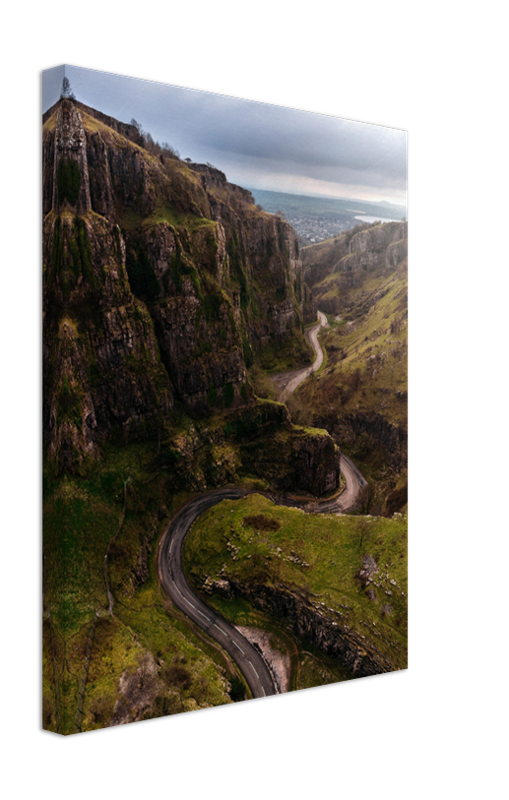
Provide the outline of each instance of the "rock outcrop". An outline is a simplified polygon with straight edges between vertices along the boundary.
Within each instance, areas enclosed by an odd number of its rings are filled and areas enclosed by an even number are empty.
[[[408,226],[406,222],[393,222],[372,227],[355,234],[349,242],[349,253],[336,264],[336,271],[345,271],[349,272],[361,270],[369,272],[385,267],[392,268],[408,256]]]
[[[321,426],[330,433],[334,441],[351,447],[353,455],[361,459],[366,457],[371,451],[379,448],[383,450],[385,460],[391,468],[398,472],[407,467],[408,451],[408,435],[406,427],[396,424],[379,414],[366,414],[358,412],[340,415],[336,414],[323,416],[318,414],[315,419],[315,423]]]
[[[363,677],[393,671],[401,667],[392,662],[384,655],[373,641],[361,635],[344,621],[340,612],[327,610],[327,613],[314,607],[313,603],[294,589],[281,585],[274,586],[262,584],[253,586],[229,579],[231,594],[245,599],[257,608],[284,621],[296,636],[330,656],[337,659],[356,677]]]
[[[122,123],[73,100],[61,100],[44,115],[43,147],[44,377],[44,432],[49,455],[59,469],[80,469],[89,459],[97,457],[99,444],[116,430],[126,439],[165,429],[176,403],[193,416],[209,414],[216,408],[223,410],[247,407],[254,401],[246,372],[257,351],[301,337],[304,324],[316,318],[316,305],[303,279],[297,239],[288,222],[257,209],[249,191],[230,184],[222,172],[208,165],[186,164],[175,157],[147,152],[136,127]],[[310,490],[330,485],[333,466],[326,475],[305,480]],[[314,459],[315,443],[310,442],[309,459]]]
[[[394,222],[360,227],[360,230],[354,229],[334,239],[303,249],[302,255],[306,280],[311,284],[314,297],[320,309],[329,314],[336,315],[346,308],[350,289],[360,287],[369,274],[375,272],[383,273],[393,271],[408,258],[408,224],[404,222]]]
[[[394,242],[403,240],[408,238],[408,224],[405,222],[392,222],[374,226],[356,233],[351,239],[349,245],[349,253],[364,253],[383,252]]]
[[[153,322],[145,306],[132,295],[125,268],[125,249],[118,227],[93,214],[76,216],[66,211],[58,215],[50,213],[44,221],[44,362],[44,427],[49,456],[61,471],[81,467],[84,461],[99,456],[97,444],[115,428],[126,437],[143,436],[152,425],[161,428],[173,405],[174,392],[160,358]]]

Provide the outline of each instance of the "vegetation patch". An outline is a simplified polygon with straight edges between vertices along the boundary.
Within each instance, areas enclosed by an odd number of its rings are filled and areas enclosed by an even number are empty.
[[[44,645],[45,727],[64,733],[100,728],[108,725],[119,698],[120,677],[125,673],[134,674],[148,653],[154,659],[161,691],[135,718],[156,716],[166,708],[182,711],[230,702],[225,675],[226,661],[193,633],[184,619],[166,610],[161,601],[154,560],[155,544],[170,516],[189,498],[189,494],[175,492],[171,470],[153,472],[155,448],[150,443],[119,447],[105,446],[102,460],[86,478],[52,478],[45,474],[44,489],[44,610],[50,621],[46,623]],[[108,614],[108,598],[104,577],[104,556],[108,550],[107,573],[114,601],[112,618]],[[57,686],[53,672],[53,652],[57,663]],[[87,647],[90,655],[87,670]]]
[[[298,593],[316,611],[335,620],[339,619],[372,642],[400,669],[406,666],[407,604],[407,525],[405,516],[397,515],[390,519],[384,518],[346,516],[306,515],[299,510],[277,506],[261,495],[251,495],[241,501],[225,501],[209,510],[196,521],[186,539],[184,550],[184,562],[186,573],[197,590],[201,591],[206,578],[227,580],[253,589],[260,584]],[[368,555],[375,563],[371,581],[367,584],[359,576]],[[264,527],[248,524],[246,518],[261,517],[275,521],[277,526]],[[227,613],[229,600],[222,600],[222,608]]]
[[[244,517],[243,520],[244,524],[248,525],[258,531],[273,531],[278,530],[281,526],[280,520],[261,514],[257,515]]]
[[[382,415],[395,424],[405,426],[407,422],[407,358],[408,354],[407,335],[407,279],[405,275],[394,273],[388,277],[373,277],[356,296],[350,314],[350,324],[346,321],[341,325],[333,325],[321,334],[320,340],[327,353],[327,364],[324,370],[311,376],[297,391],[297,397],[318,416],[323,415],[332,404],[342,414],[350,412]]]
[[[257,353],[256,360],[259,365],[266,373],[271,374],[299,368],[310,364],[313,362],[315,355],[313,350],[302,335],[300,330],[294,328],[291,332],[287,333],[281,340],[275,340],[266,345],[262,350]]]
[[[234,387],[232,383],[228,383],[223,387],[222,394],[224,406],[227,408],[231,406],[234,400]]]
[[[79,167],[77,161],[70,159],[60,159],[57,170],[57,184],[59,200],[61,205],[67,200],[71,206],[75,206],[79,196],[80,185],[81,179]]]

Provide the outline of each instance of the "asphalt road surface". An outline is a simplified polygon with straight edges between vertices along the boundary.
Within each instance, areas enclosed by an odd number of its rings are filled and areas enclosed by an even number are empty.
[[[225,499],[238,499],[246,496],[247,492],[240,488],[218,490],[203,494],[192,500],[178,512],[170,524],[164,536],[158,555],[158,566],[161,583],[165,592],[175,605],[222,647],[226,650],[239,667],[247,682],[255,698],[275,694],[276,690],[272,676],[260,654],[229,622],[199,599],[190,587],[185,578],[182,565],[182,549],[185,537],[193,522],[206,510]]]
[[[272,380],[279,385],[280,390],[279,401],[284,402],[309,375],[318,370],[321,366],[324,358],[322,349],[318,341],[318,334],[321,329],[329,326],[324,312],[317,311],[319,322],[314,326],[305,331],[305,336],[315,352],[315,359],[312,365],[298,370],[282,373],[272,376]]]
[[[216,490],[202,494],[185,505],[171,521],[162,539],[158,554],[158,571],[161,584],[166,594],[180,610],[228,653],[239,668],[255,698],[276,694],[278,690],[268,667],[258,651],[242,636],[232,624],[198,598],[186,581],[182,564],[182,551],[185,538],[193,522],[205,511],[225,499],[238,500],[247,496],[248,490],[239,487]],[[346,483],[344,491],[336,498],[330,501],[302,502],[296,499],[263,493],[279,505],[301,508],[308,513],[344,513],[353,508],[359,493],[366,481],[352,462],[342,454],[340,467]],[[316,359],[312,366],[285,375],[291,376],[284,386],[286,398],[312,372],[317,370],[323,361],[323,353],[317,339],[319,330],[328,324],[323,312],[318,312],[320,322],[308,331],[309,340],[316,353]]]

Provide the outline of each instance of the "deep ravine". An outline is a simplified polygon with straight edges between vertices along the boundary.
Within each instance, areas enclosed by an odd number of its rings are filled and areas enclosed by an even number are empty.
[[[182,552],[186,536],[192,525],[200,515],[225,499],[240,499],[246,497],[251,491],[240,486],[203,493],[196,497],[180,510],[167,527],[160,544],[157,559],[159,578],[162,588],[173,603],[195,624],[199,627],[222,648],[226,650],[241,671],[254,697],[262,697],[278,693],[271,670],[263,660],[260,654],[235,627],[197,596],[185,578],[182,562]],[[303,502],[289,497],[260,492],[277,504],[301,509],[307,513],[340,514],[352,509],[362,488],[366,483],[361,473],[349,459],[342,455],[340,465],[345,482],[345,488],[339,496],[329,501]],[[309,331],[309,340],[316,354],[315,360],[311,366],[291,373],[286,373],[288,380],[280,385],[284,386],[286,399],[308,375],[317,370],[323,361],[323,352],[318,341],[319,330],[327,325],[326,316],[319,311],[319,323]],[[366,674],[372,674],[378,669],[370,663]],[[353,662],[358,670],[359,664],[354,652]]]

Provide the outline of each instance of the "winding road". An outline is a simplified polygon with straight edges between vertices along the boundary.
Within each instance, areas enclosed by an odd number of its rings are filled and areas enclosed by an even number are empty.
[[[277,694],[277,688],[270,670],[258,651],[223,617],[197,597],[185,578],[182,563],[182,551],[185,538],[192,524],[202,513],[223,500],[237,500],[247,496],[250,491],[241,487],[231,487],[203,493],[186,504],[171,521],[162,538],[157,555],[157,566],[161,586],[168,597],[182,612],[228,653],[239,668],[255,698]],[[344,491],[334,499],[326,501],[303,501],[292,497],[261,493],[279,505],[301,508],[307,513],[341,514],[353,508],[362,486],[368,485],[362,475],[352,462],[342,454],[340,468],[346,484]],[[285,400],[309,374],[317,370],[323,362],[323,353],[318,340],[319,330],[328,324],[325,315],[319,311],[319,322],[305,333],[316,354],[315,362],[309,367],[280,375],[275,379],[284,391],[280,399]]]
[[[319,323],[305,331],[305,336],[315,352],[315,359],[312,365],[301,369],[282,373],[272,376],[272,380],[280,387],[280,394],[278,399],[283,403],[310,374],[317,371],[322,365],[324,358],[323,352],[318,340],[318,334],[322,328],[328,327],[328,322],[324,313],[318,310]]]

